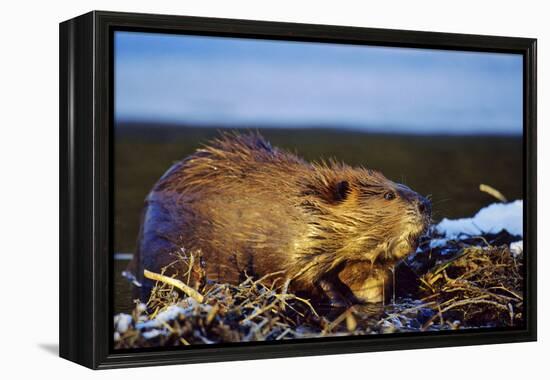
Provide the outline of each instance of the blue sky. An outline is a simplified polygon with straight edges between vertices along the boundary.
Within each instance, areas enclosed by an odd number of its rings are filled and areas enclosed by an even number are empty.
[[[511,54],[463,52],[314,43],[159,34],[131,32],[115,32],[115,116],[118,121],[146,121],[202,125],[260,127],[334,127],[358,129],[381,132],[455,134],[476,133],[520,134],[522,129],[522,56]]]

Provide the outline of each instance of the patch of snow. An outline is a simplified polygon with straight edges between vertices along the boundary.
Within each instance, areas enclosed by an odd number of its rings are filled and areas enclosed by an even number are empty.
[[[157,315],[154,319],[142,322],[136,323],[136,328],[141,330],[142,329],[160,327],[166,322],[176,319],[180,314],[185,314],[185,309],[177,305],[171,305],[165,310],[157,314]]]
[[[432,239],[430,242],[430,248],[435,248],[442,247],[446,245],[448,241],[448,239],[439,239],[435,238],[437,239]]]
[[[523,241],[518,241],[510,244],[510,251],[515,258],[523,253]]]
[[[154,319],[152,320],[147,320],[136,323],[136,329],[141,330],[149,328],[159,327],[162,324]]]
[[[141,287],[142,285],[137,279],[134,274],[128,271],[122,271],[121,275],[129,281],[135,286],[137,287]]]
[[[127,314],[121,313],[117,315],[116,315],[114,319],[115,326],[115,330],[120,333],[122,334],[126,332],[132,322],[132,316]]]
[[[155,319],[156,319],[162,322],[167,322],[177,318],[181,313],[185,313],[185,309],[177,305],[171,305],[165,310],[159,313],[158,314]]]
[[[146,304],[142,303],[139,303],[136,307],[137,311],[140,313],[141,313],[145,312],[146,308]]]
[[[153,330],[147,331],[142,333],[142,336],[146,339],[152,339],[164,333],[160,330],[156,329],[151,329]]]
[[[460,234],[477,235],[484,233],[497,233],[504,229],[513,235],[523,236],[523,200],[518,200],[509,203],[495,203],[483,208],[477,212],[475,216],[471,218],[465,218],[452,220],[445,218],[436,226],[436,230],[448,239],[457,238]]]

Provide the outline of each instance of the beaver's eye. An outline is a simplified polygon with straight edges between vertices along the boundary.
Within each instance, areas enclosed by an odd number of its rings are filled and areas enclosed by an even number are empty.
[[[395,199],[396,196],[394,192],[393,191],[389,191],[384,194],[384,199],[385,199],[389,201]]]

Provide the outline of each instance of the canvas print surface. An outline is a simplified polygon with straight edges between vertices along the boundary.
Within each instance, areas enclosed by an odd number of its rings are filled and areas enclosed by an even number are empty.
[[[523,62],[520,54],[477,52],[116,31],[114,35],[114,141],[113,342],[115,350],[403,333],[420,334],[452,330],[513,329],[524,325],[523,212]]]

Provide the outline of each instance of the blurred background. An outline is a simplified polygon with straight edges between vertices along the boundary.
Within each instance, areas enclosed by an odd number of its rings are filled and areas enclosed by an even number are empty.
[[[143,200],[158,178],[176,161],[185,157],[224,129],[257,129],[275,145],[293,151],[308,160],[335,158],[352,165],[361,165],[382,171],[388,178],[405,184],[421,194],[433,196],[434,220],[471,216],[494,199],[479,190],[479,184],[485,183],[499,190],[510,200],[522,198],[522,55],[296,42],[125,32],[115,32],[115,251],[118,255],[115,270],[120,272],[135,249]],[[115,287],[124,293],[127,285],[118,282]],[[124,310],[126,304],[122,300],[117,309]]]

